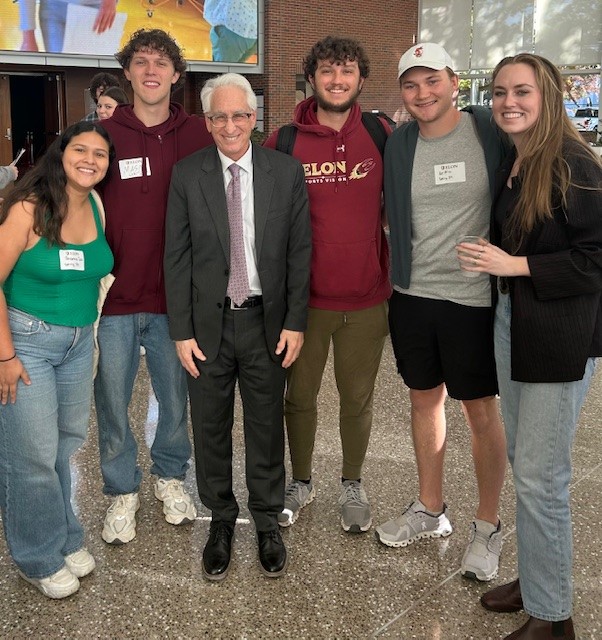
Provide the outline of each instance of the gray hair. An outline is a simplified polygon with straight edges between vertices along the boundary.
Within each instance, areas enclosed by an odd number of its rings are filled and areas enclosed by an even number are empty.
[[[214,90],[218,88],[231,86],[240,88],[245,92],[247,101],[248,108],[252,111],[257,111],[257,99],[249,82],[244,76],[236,73],[224,73],[224,74],[214,77],[205,82],[200,94],[203,112],[206,113],[211,113],[211,101]]]

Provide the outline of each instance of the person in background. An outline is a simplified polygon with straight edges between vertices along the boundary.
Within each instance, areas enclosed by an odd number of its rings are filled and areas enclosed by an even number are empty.
[[[456,259],[455,240],[463,234],[488,235],[494,173],[505,155],[505,146],[487,108],[473,107],[459,112],[454,104],[459,82],[450,55],[436,43],[420,43],[407,50],[399,60],[398,71],[402,102],[415,120],[396,129],[388,139],[385,154],[385,208],[390,227],[393,292],[388,308],[391,337],[398,369],[410,391],[412,434],[418,469],[419,496],[397,517],[375,528],[378,541],[392,547],[404,547],[419,539],[451,535],[452,527],[443,494],[443,476],[446,441],[445,405],[447,394],[460,401],[471,432],[473,457],[479,501],[470,529],[469,542],[461,562],[461,575],[486,582],[497,575],[503,535],[497,510],[506,467],[505,440],[496,397],[498,391],[493,346],[491,289],[488,276],[466,278]]]
[[[0,167],[0,189],[3,189],[9,185],[10,183],[15,181],[18,177],[19,172],[17,167],[12,164],[11,165]]]
[[[210,39],[212,47],[212,60],[221,62],[244,63],[251,56],[257,54],[257,31],[258,17],[257,0],[205,0],[203,17],[211,25],[210,34]]]
[[[201,500],[211,511],[210,533],[203,552],[203,575],[209,580],[223,580],[230,567],[233,535],[239,508],[232,490],[232,436],[235,388],[238,382],[243,408],[248,505],[256,527],[260,566],[265,577],[276,578],[286,571],[288,556],[276,521],[285,499],[283,400],[286,371],[299,355],[307,320],[311,235],[307,194],[302,165],[288,156],[249,142],[256,120],[257,100],[247,79],[231,72],[208,80],[200,91],[207,126],[216,144],[192,155],[175,165],[171,182],[166,229],[165,272],[170,331],[188,381],[195,448],[197,483]]]
[[[96,318],[100,279],[110,272],[114,261],[102,229],[102,218],[91,191],[105,176],[114,151],[108,133],[93,123],[80,122],[71,126],[55,141],[33,169],[24,176],[7,197],[0,213],[0,444],[0,506],[7,547],[22,577],[50,598],[64,598],[79,590],[79,579],[93,571],[96,562],[84,545],[84,531],[72,507],[70,457],[85,441],[90,415],[93,368],[93,324]]]
[[[181,105],[170,101],[172,89],[183,81],[187,64],[176,41],[161,29],[142,29],[135,32],[116,56],[133,90],[134,104],[120,106],[111,118],[101,121],[115,142],[116,157],[109,169],[102,191],[107,212],[106,236],[115,254],[114,282],[105,301],[98,329],[99,361],[94,393],[98,420],[100,461],[105,493],[113,498],[103,523],[102,538],[109,544],[129,543],[136,536],[136,513],[140,504],[138,494],[143,474],[137,462],[137,444],[130,425],[128,410],[140,361],[140,346],[145,348],[150,381],[158,403],[158,421],[150,453],[155,497],[162,502],[165,520],[174,526],[194,522],[197,509],[183,482],[188,468],[191,448],[187,425],[187,394],[185,374],[169,335],[163,268],[166,208],[172,168],[177,161],[212,142],[203,120],[197,116],[189,116]]]
[[[96,111],[100,120],[106,120],[112,116],[116,107],[121,104],[129,104],[129,100],[126,93],[119,87],[110,87],[103,92],[98,99]]]
[[[333,347],[335,376],[339,393],[342,460],[340,498],[341,525],[345,531],[356,533],[368,531],[372,521],[370,506],[362,479],[362,471],[372,427],[374,386],[388,329],[387,320],[387,300],[390,295],[388,248],[382,224],[383,163],[381,154],[364,122],[358,99],[369,72],[369,61],[362,46],[355,40],[328,36],[314,45],[304,60],[304,71],[316,94],[297,105],[293,123],[296,134],[292,155],[304,163],[312,223],[312,259],[308,326],[301,355],[288,371],[285,412],[293,476],[286,489],[284,510],[278,517],[280,526],[289,526],[297,520],[301,509],[314,500],[315,490],[312,475],[312,459],[318,422],[317,399],[331,343]],[[382,131],[383,146],[390,129],[373,114],[366,114]],[[336,167],[332,173],[322,174],[309,168],[326,164]],[[266,146],[277,148],[278,130],[266,142]]]
[[[104,72],[100,72],[93,77],[90,84],[89,91],[91,97],[95,104],[98,105],[98,100],[105,90],[113,87],[120,88],[120,83],[118,78],[112,74]],[[91,121],[97,121],[100,119],[96,108],[84,117],[84,120]],[[126,96],[126,103],[128,101]]]
[[[490,244],[462,244],[457,247],[463,270],[500,277],[495,323],[495,350],[502,411],[517,498],[518,579],[482,595],[481,603],[488,609],[500,612],[525,611],[530,617],[522,627],[507,636],[505,640],[575,640],[572,618],[572,535],[569,487],[571,476],[571,450],[579,416],[594,372],[595,358],[602,355],[602,164],[569,121],[563,103],[564,80],[556,67],[548,59],[526,53],[502,59],[493,72],[493,116],[498,126],[509,135],[515,147],[499,172],[493,210],[493,231]]]

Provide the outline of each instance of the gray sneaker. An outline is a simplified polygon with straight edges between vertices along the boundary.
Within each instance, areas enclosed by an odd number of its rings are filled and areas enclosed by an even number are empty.
[[[300,510],[314,500],[315,496],[315,491],[311,478],[308,484],[293,479],[286,488],[285,492],[284,507],[283,511],[277,516],[278,524],[282,527],[287,527],[293,524],[297,520]]]
[[[496,529],[490,533],[492,525],[481,520],[476,520],[471,523],[470,541],[462,559],[461,574],[467,578],[480,581],[489,581],[497,576],[502,544],[502,537],[501,522]]]
[[[433,516],[426,512],[426,507],[418,500],[409,505],[399,518],[391,520],[376,528],[375,532],[377,540],[386,545],[392,547],[404,547],[421,538],[427,538],[448,537],[452,532],[452,527],[448,517],[447,507],[444,503],[444,510],[439,516]]]
[[[351,480],[347,480],[342,483],[342,492],[338,502],[341,507],[341,524],[343,529],[347,532],[356,533],[365,532],[370,528],[372,521],[370,507],[365,490],[359,481]]]

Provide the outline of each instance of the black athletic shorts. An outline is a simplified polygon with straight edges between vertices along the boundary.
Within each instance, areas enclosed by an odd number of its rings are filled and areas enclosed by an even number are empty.
[[[398,370],[409,389],[428,390],[445,383],[449,396],[459,400],[471,400],[496,395],[498,391],[493,342],[493,310],[489,307],[473,307],[446,301],[412,296],[394,291],[389,304],[389,321],[391,338]]]

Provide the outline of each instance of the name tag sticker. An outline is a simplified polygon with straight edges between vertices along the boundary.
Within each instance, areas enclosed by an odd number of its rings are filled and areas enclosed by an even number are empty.
[[[455,183],[461,183],[466,182],[465,163],[463,162],[459,162],[457,163],[453,163],[437,165],[434,166],[435,180],[436,185]]]
[[[121,179],[125,180],[138,177],[142,177],[142,156],[137,158],[132,158],[119,160],[119,167]]]
[[[60,270],[71,270],[84,271],[85,267],[84,252],[80,250],[75,250],[63,249],[59,250],[60,266]]]

